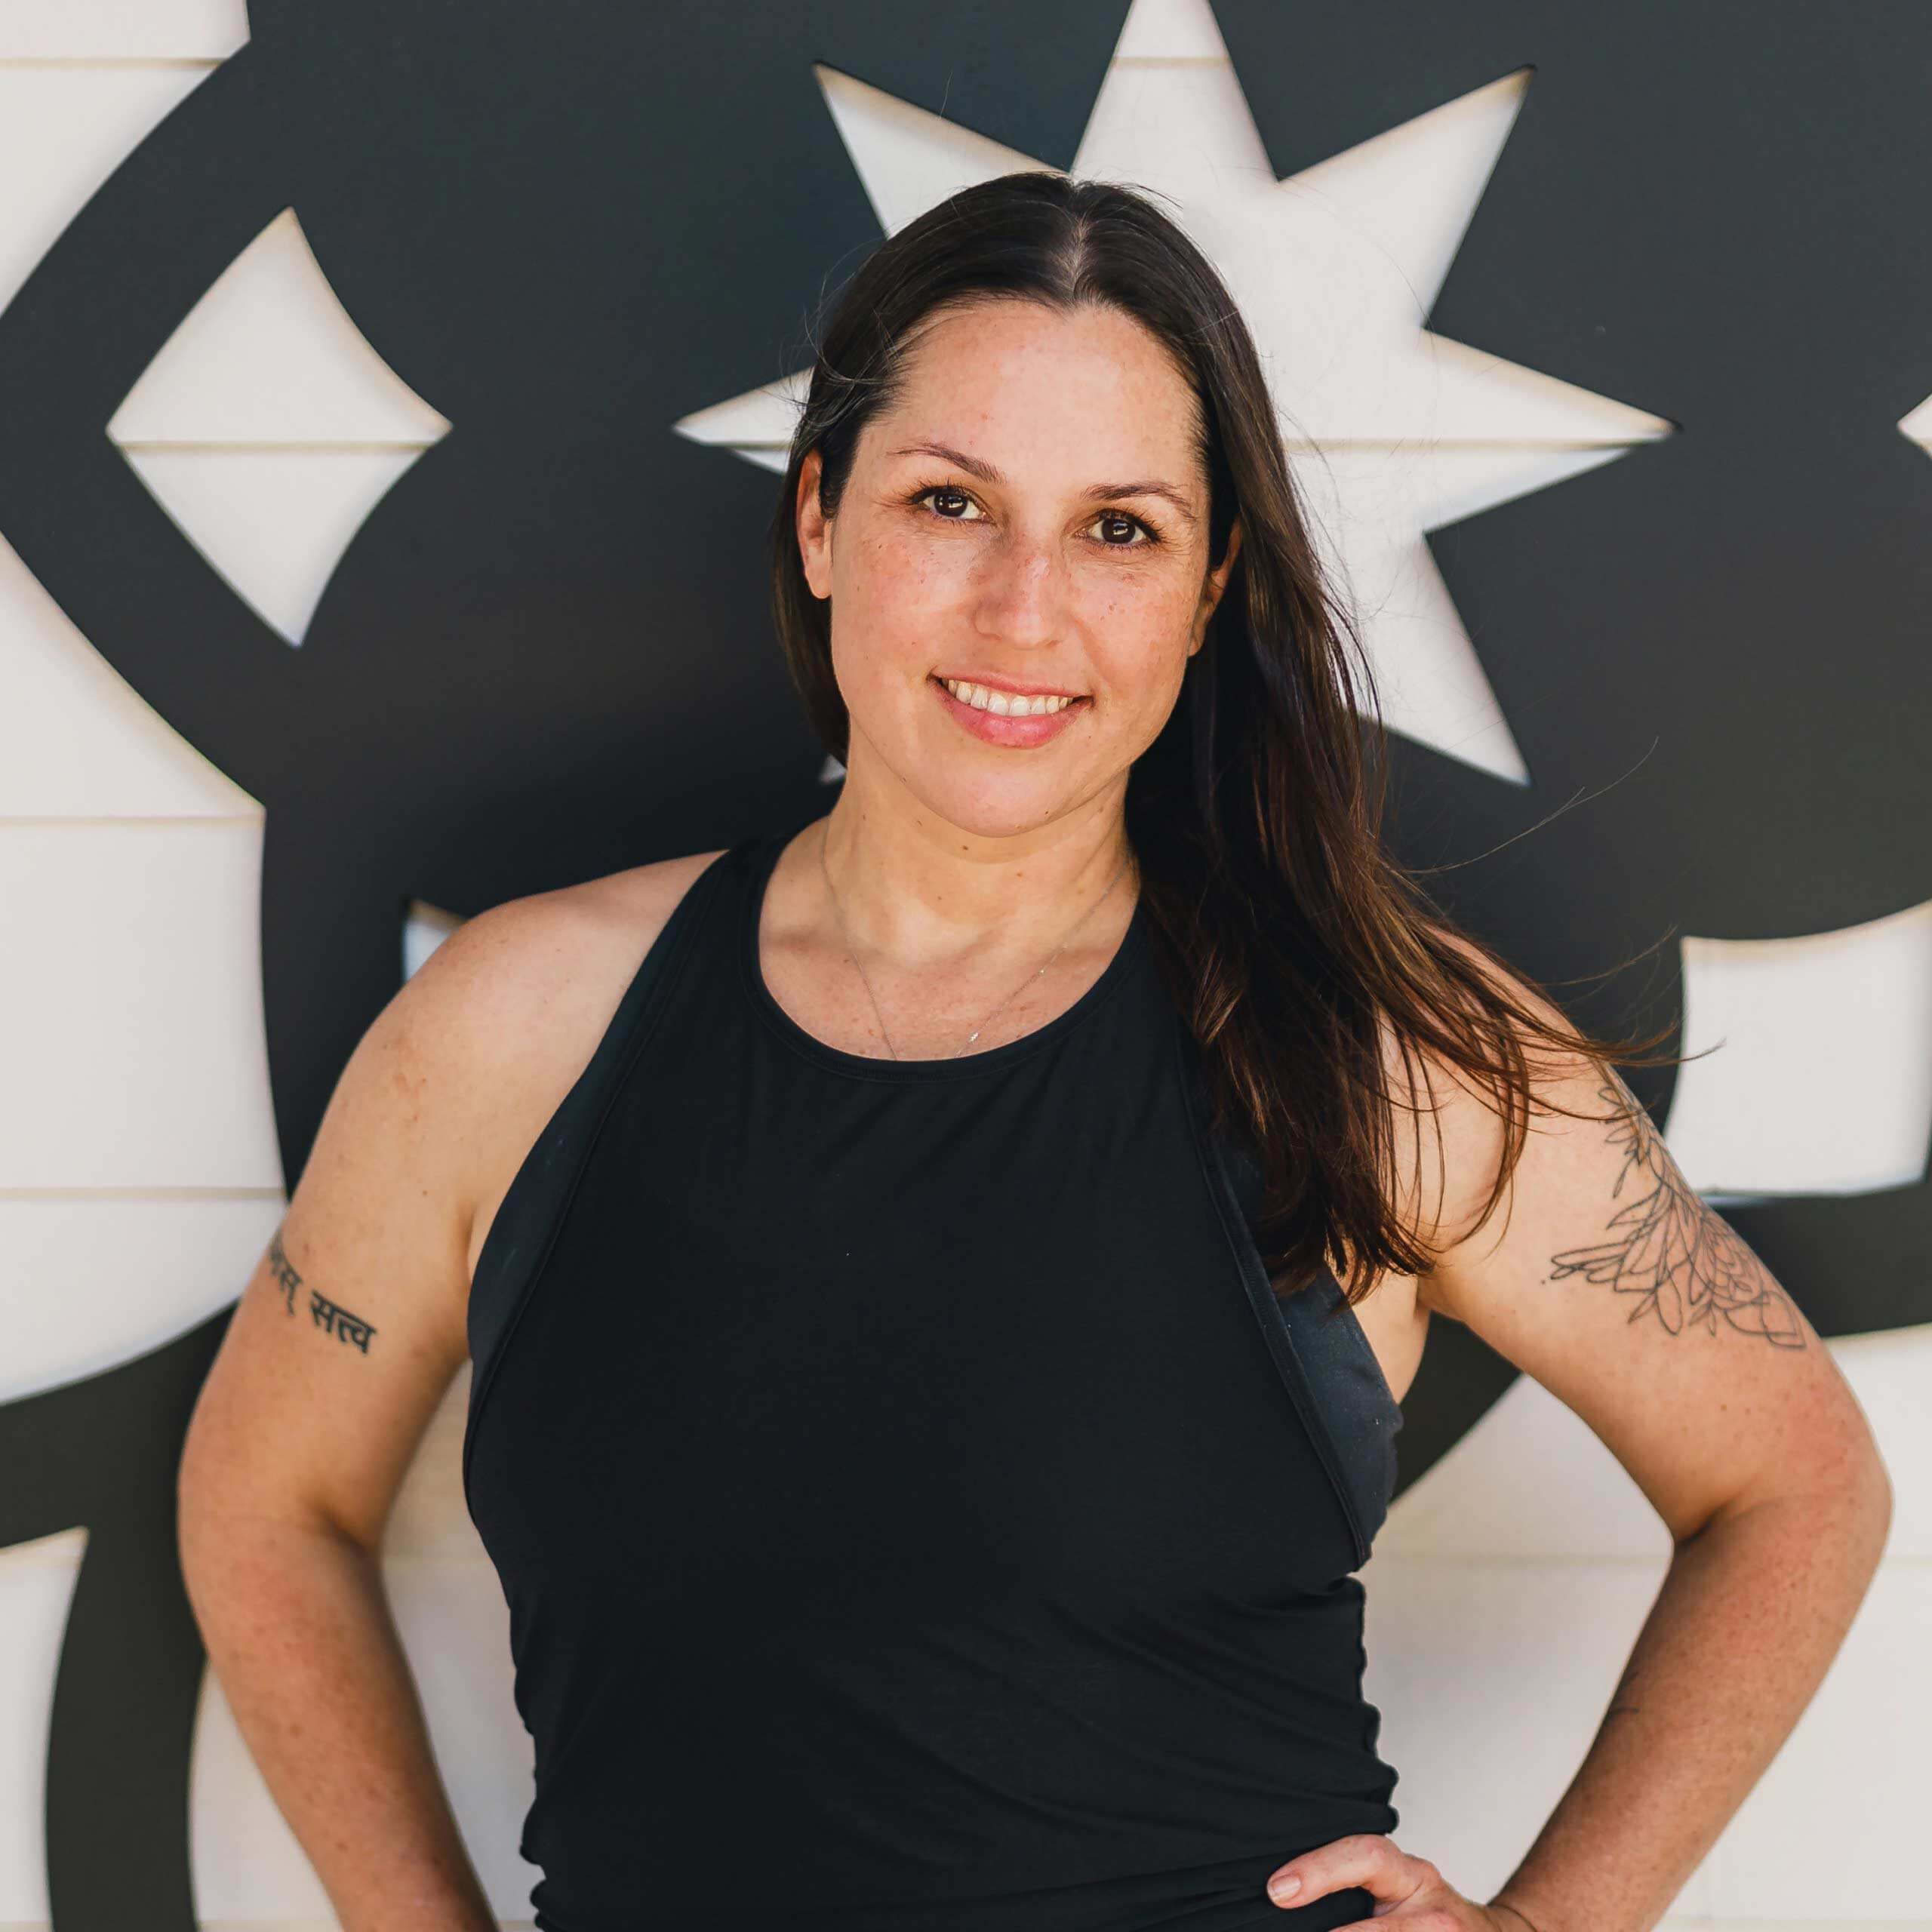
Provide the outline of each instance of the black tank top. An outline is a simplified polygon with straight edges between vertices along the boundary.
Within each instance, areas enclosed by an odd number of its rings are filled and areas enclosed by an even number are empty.
[[[1370,1915],[1360,1888],[1284,1912],[1263,1890],[1279,1863],[1346,1833],[1393,1832],[1395,1772],[1376,1755],[1380,1714],[1362,1695],[1362,1564],[1392,1497],[1400,1410],[1334,1278],[1279,1302],[1248,1232],[1256,1168],[1208,1135],[1196,1050],[1159,977],[1142,904],[1109,967],[1070,1009],[1026,1036],[964,1057],[893,1061],[837,1050],[794,1023],[764,982],[756,941],[764,887],[786,838],[747,838],[703,871],[649,950],[590,1062],[515,1177],[478,1258],[470,1303],[465,1495],[508,1601],[517,1706],[534,1741],[534,1794],[521,1836],[539,1932],[684,1932],[784,1926],[827,1932],[1320,1932]]]

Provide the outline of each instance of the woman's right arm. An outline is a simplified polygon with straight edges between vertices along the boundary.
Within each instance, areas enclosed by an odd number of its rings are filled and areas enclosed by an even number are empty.
[[[534,1140],[558,1079],[534,1063],[542,1041],[552,1058],[569,966],[597,950],[576,942],[587,914],[567,892],[513,902],[474,918],[444,943],[377,1017],[343,1071],[282,1225],[248,1282],[192,1415],[179,1473],[179,1547],[189,1595],[212,1664],[270,1792],[312,1863],[346,1932],[493,1932],[497,1921],[460,1838],[381,1582],[380,1547],[395,1497],[431,1417],[466,1358],[469,1255],[478,1193],[505,1185],[517,1135]]]

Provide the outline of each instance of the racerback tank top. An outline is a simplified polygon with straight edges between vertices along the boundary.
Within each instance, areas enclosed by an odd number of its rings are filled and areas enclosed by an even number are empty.
[[[1196,1050],[1161,980],[1141,905],[1109,966],[1071,1008],[1030,1034],[962,1058],[889,1060],[837,1050],[793,1021],[764,981],[757,941],[764,888],[787,837],[745,839],[705,869],[648,950],[592,1059],[516,1174],[478,1256],[468,1315],[472,1368],[462,1464],[467,1504],[508,1599],[516,1706],[534,1742],[534,1793],[521,1835],[539,1932],[686,1932],[780,1926],[828,1932],[1321,1932],[1370,1915],[1371,1895],[1356,1888],[1284,1912],[1263,1890],[1279,1863],[1346,1833],[1393,1832],[1395,1773],[1376,1753],[1380,1713],[1363,1696],[1361,1566],[1392,1498],[1400,1410],[1334,1278],[1278,1300],[1249,1232],[1257,1171],[1208,1132]]]

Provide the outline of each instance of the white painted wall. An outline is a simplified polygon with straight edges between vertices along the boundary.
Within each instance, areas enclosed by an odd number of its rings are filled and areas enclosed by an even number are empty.
[[[174,1337],[237,1294],[282,1201],[262,1041],[256,918],[260,810],[130,693],[28,574],[0,535],[0,1299],[11,1345],[0,1366],[0,1401],[94,1371]],[[1392,723],[1508,780],[1524,768],[1420,533],[1607,460],[1669,428],[1637,398],[1598,398],[1420,331],[1527,83],[1508,78],[1276,186],[1204,0],[1139,0],[1074,168],[1160,188],[1223,268],[1269,357],[1294,460],[1369,623]],[[1369,1568],[1370,1674],[1404,1822],[1398,1838],[1478,1899],[1505,1878],[1580,1761],[1665,1567],[1669,1537],[1620,1466],[1568,1410],[1526,1379],[1397,1506]],[[191,540],[293,644],[357,524],[447,423],[376,361],[307,255],[295,210],[269,226],[163,349],[109,430]],[[1744,1931],[1932,1924],[1918,1835],[1932,1781],[1932,1327],[1831,1343],[1880,1434],[1898,1492],[1888,1558],[1840,1657],[1786,1749],[1679,1900],[1672,1925]],[[1688,1051],[1728,1043],[1684,1074],[1668,1137],[1694,1183],[1718,1195],[1878,1188],[1922,1174],[1932,1109],[1932,906],[1848,931],[1754,946],[1687,939]],[[11,0],[0,14],[0,303],[135,143],[247,38],[242,0]],[[457,1461],[467,1372],[451,1388],[398,1507],[385,1571],[466,1836],[506,1923],[526,1923],[531,1871],[515,1852],[530,1765],[509,1694],[506,1612],[461,1498]],[[48,1916],[40,1805],[53,1670],[85,1531],[0,1552],[0,1923],[32,1927]],[[320,1928],[335,1923],[305,1859],[267,1795],[211,1678],[195,1746],[192,1854],[202,1922]],[[966,180],[1032,163],[849,80],[822,72],[827,104],[890,228]],[[783,385],[699,411],[685,432],[782,466]],[[408,971],[441,935],[427,918],[404,939]]]

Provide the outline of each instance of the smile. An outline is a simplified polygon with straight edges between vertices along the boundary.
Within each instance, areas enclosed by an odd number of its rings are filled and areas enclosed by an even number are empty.
[[[941,680],[945,688],[958,702],[1003,716],[1046,715],[1062,709],[1079,700],[1069,697],[1041,694],[1028,698],[960,680]]]
[[[986,743],[1007,747],[1036,747],[1060,735],[1075,718],[1091,707],[1091,697],[1042,694],[1026,696],[1001,691],[967,681],[931,677],[928,680],[949,714],[966,731]]]

